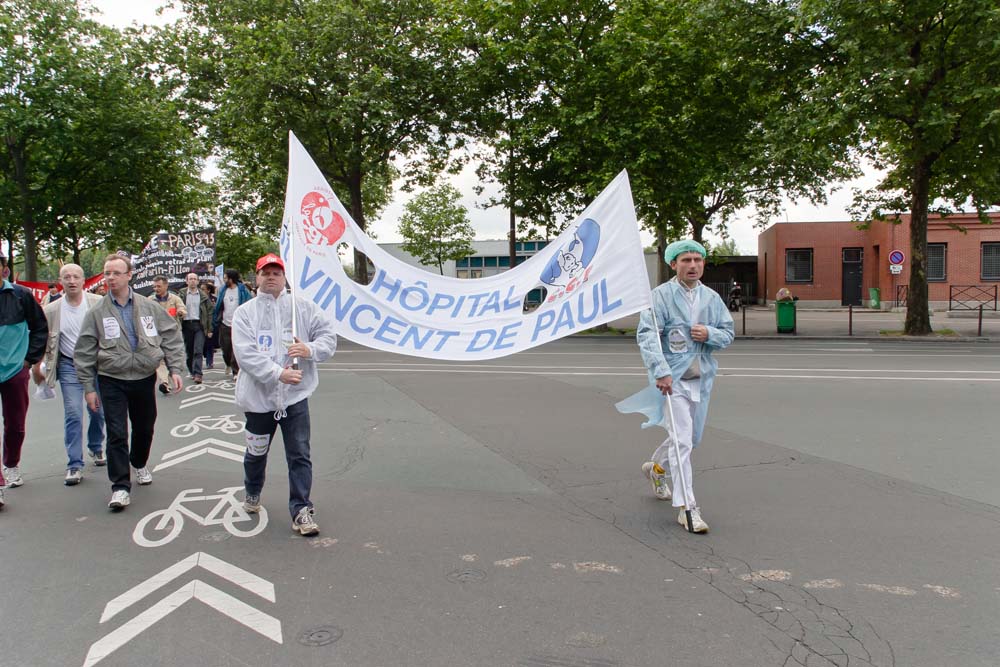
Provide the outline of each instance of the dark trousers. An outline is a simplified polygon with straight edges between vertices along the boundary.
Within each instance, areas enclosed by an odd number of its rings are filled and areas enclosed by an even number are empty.
[[[310,456],[310,418],[307,398],[287,408],[287,415],[276,421],[274,412],[258,413],[245,412],[248,446],[244,460],[246,494],[259,495],[264,486],[267,457],[276,430],[280,425],[285,451],[289,481],[289,510],[293,519],[302,507],[311,507],[310,495],[312,482],[312,468]],[[267,436],[266,446],[261,446],[262,454],[251,453],[250,446],[253,436]]]
[[[196,320],[184,320],[182,324],[182,330],[186,353],[186,362],[187,368],[190,374],[197,377],[203,374],[202,369],[205,339],[205,333],[200,321]]]
[[[19,465],[25,433],[26,416],[29,404],[28,391],[29,370],[26,367],[12,377],[0,384],[0,401],[2,405],[3,426],[2,461],[4,467],[14,467]],[[0,487],[6,484],[0,471]]]
[[[155,391],[156,375],[138,380],[123,380],[99,375],[99,392],[104,413],[107,435],[106,453],[108,461],[108,473],[113,489],[131,491],[131,475],[130,466],[137,468],[145,467],[149,458],[157,412]],[[129,446],[129,422],[131,426],[131,446]]]
[[[225,364],[232,369],[234,375],[238,373],[239,369],[239,365],[233,352],[232,333],[232,328],[224,324],[220,324],[219,331],[219,343],[221,347]]]
[[[206,367],[211,369],[214,365],[214,355],[217,348],[217,340],[216,338],[217,334],[213,333],[212,336],[205,335],[203,354]]]

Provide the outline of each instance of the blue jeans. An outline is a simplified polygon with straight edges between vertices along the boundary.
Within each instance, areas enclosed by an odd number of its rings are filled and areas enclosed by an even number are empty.
[[[289,510],[293,520],[302,507],[313,507],[309,498],[312,484],[312,468],[310,456],[310,419],[307,398],[287,408],[287,416],[277,421],[273,412],[261,413],[245,413],[248,448],[244,456],[245,488],[248,495],[260,495],[264,485],[267,456],[276,430],[280,425],[285,451],[289,481]],[[266,437],[266,444],[259,455],[250,452],[250,443],[255,437]]]
[[[85,405],[83,385],[79,383],[74,363],[71,358],[62,355],[58,357],[57,374],[61,390],[64,409],[64,443],[68,458],[67,468],[84,469],[83,452],[83,412]],[[102,451],[105,433],[103,412],[100,407],[96,412],[86,408],[90,419],[87,434],[88,448],[95,454]]]

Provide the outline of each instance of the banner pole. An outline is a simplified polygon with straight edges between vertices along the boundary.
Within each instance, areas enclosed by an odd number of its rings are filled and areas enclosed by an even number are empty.
[[[291,298],[291,325],[293,342],[297,340],[297,312],[295,296],[295,272],[294,249],[294,239],[291,227],[291,220],[288,220],[286,227],[288,230],[289,256],[288,267],[286,267],[286,274],[290,279],[288,282]],[[299,370],[299,360],[297,357],[292,359],[292,370]]]
[[[681,489],[681,497],[685,510],[685,514],[688,532],[694,533],[694,529],[692,515],[692,510],[686,496],[686,482],[684,474],[684,469],[681,463],[679,445],[676,435],[676,428],[674,415],[672,407],[671,395],[669,393],[665,398],[670,425],[669,434],[673,447]],[[663,351],[660,328],[656,318],[655,305],[650,310],[654,324],[656,336],[660,351],[663,357]],[[674,492],[678,491],[675,487]]]

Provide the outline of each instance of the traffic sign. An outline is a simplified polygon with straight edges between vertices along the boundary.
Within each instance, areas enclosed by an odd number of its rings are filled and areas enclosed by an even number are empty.
[[[905,260],[905,255],[902,251],[898,250],[892,250],[889,255],[889,263],[892,265],[901,265]]]
[[[898,275],[902,273],[903,268],[902,264],[890,264],[890,273],[894,275]]]

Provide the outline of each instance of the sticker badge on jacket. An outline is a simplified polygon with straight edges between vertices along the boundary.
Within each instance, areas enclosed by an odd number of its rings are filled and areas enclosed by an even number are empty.
[[[688,352],[688,342],[683,330],[680,328],[672,328],[668,334],[668,341],[670,352],[676,354],[682,354]]]
[[[104,335],[105,339],[118,339],[121,335],[121,330],[118,321],[115,317],[105,317],[103,320]]]
[[[274,338],[272,332],[268,330],[266,331],[260,331],[257,336],[257,342],[258,350],[263,353],[270,353],[274,347]]]
[[[147,337],[156,337],[158,333],[155,325],[153,316],[140,316],[140,322],[144,332]]]

